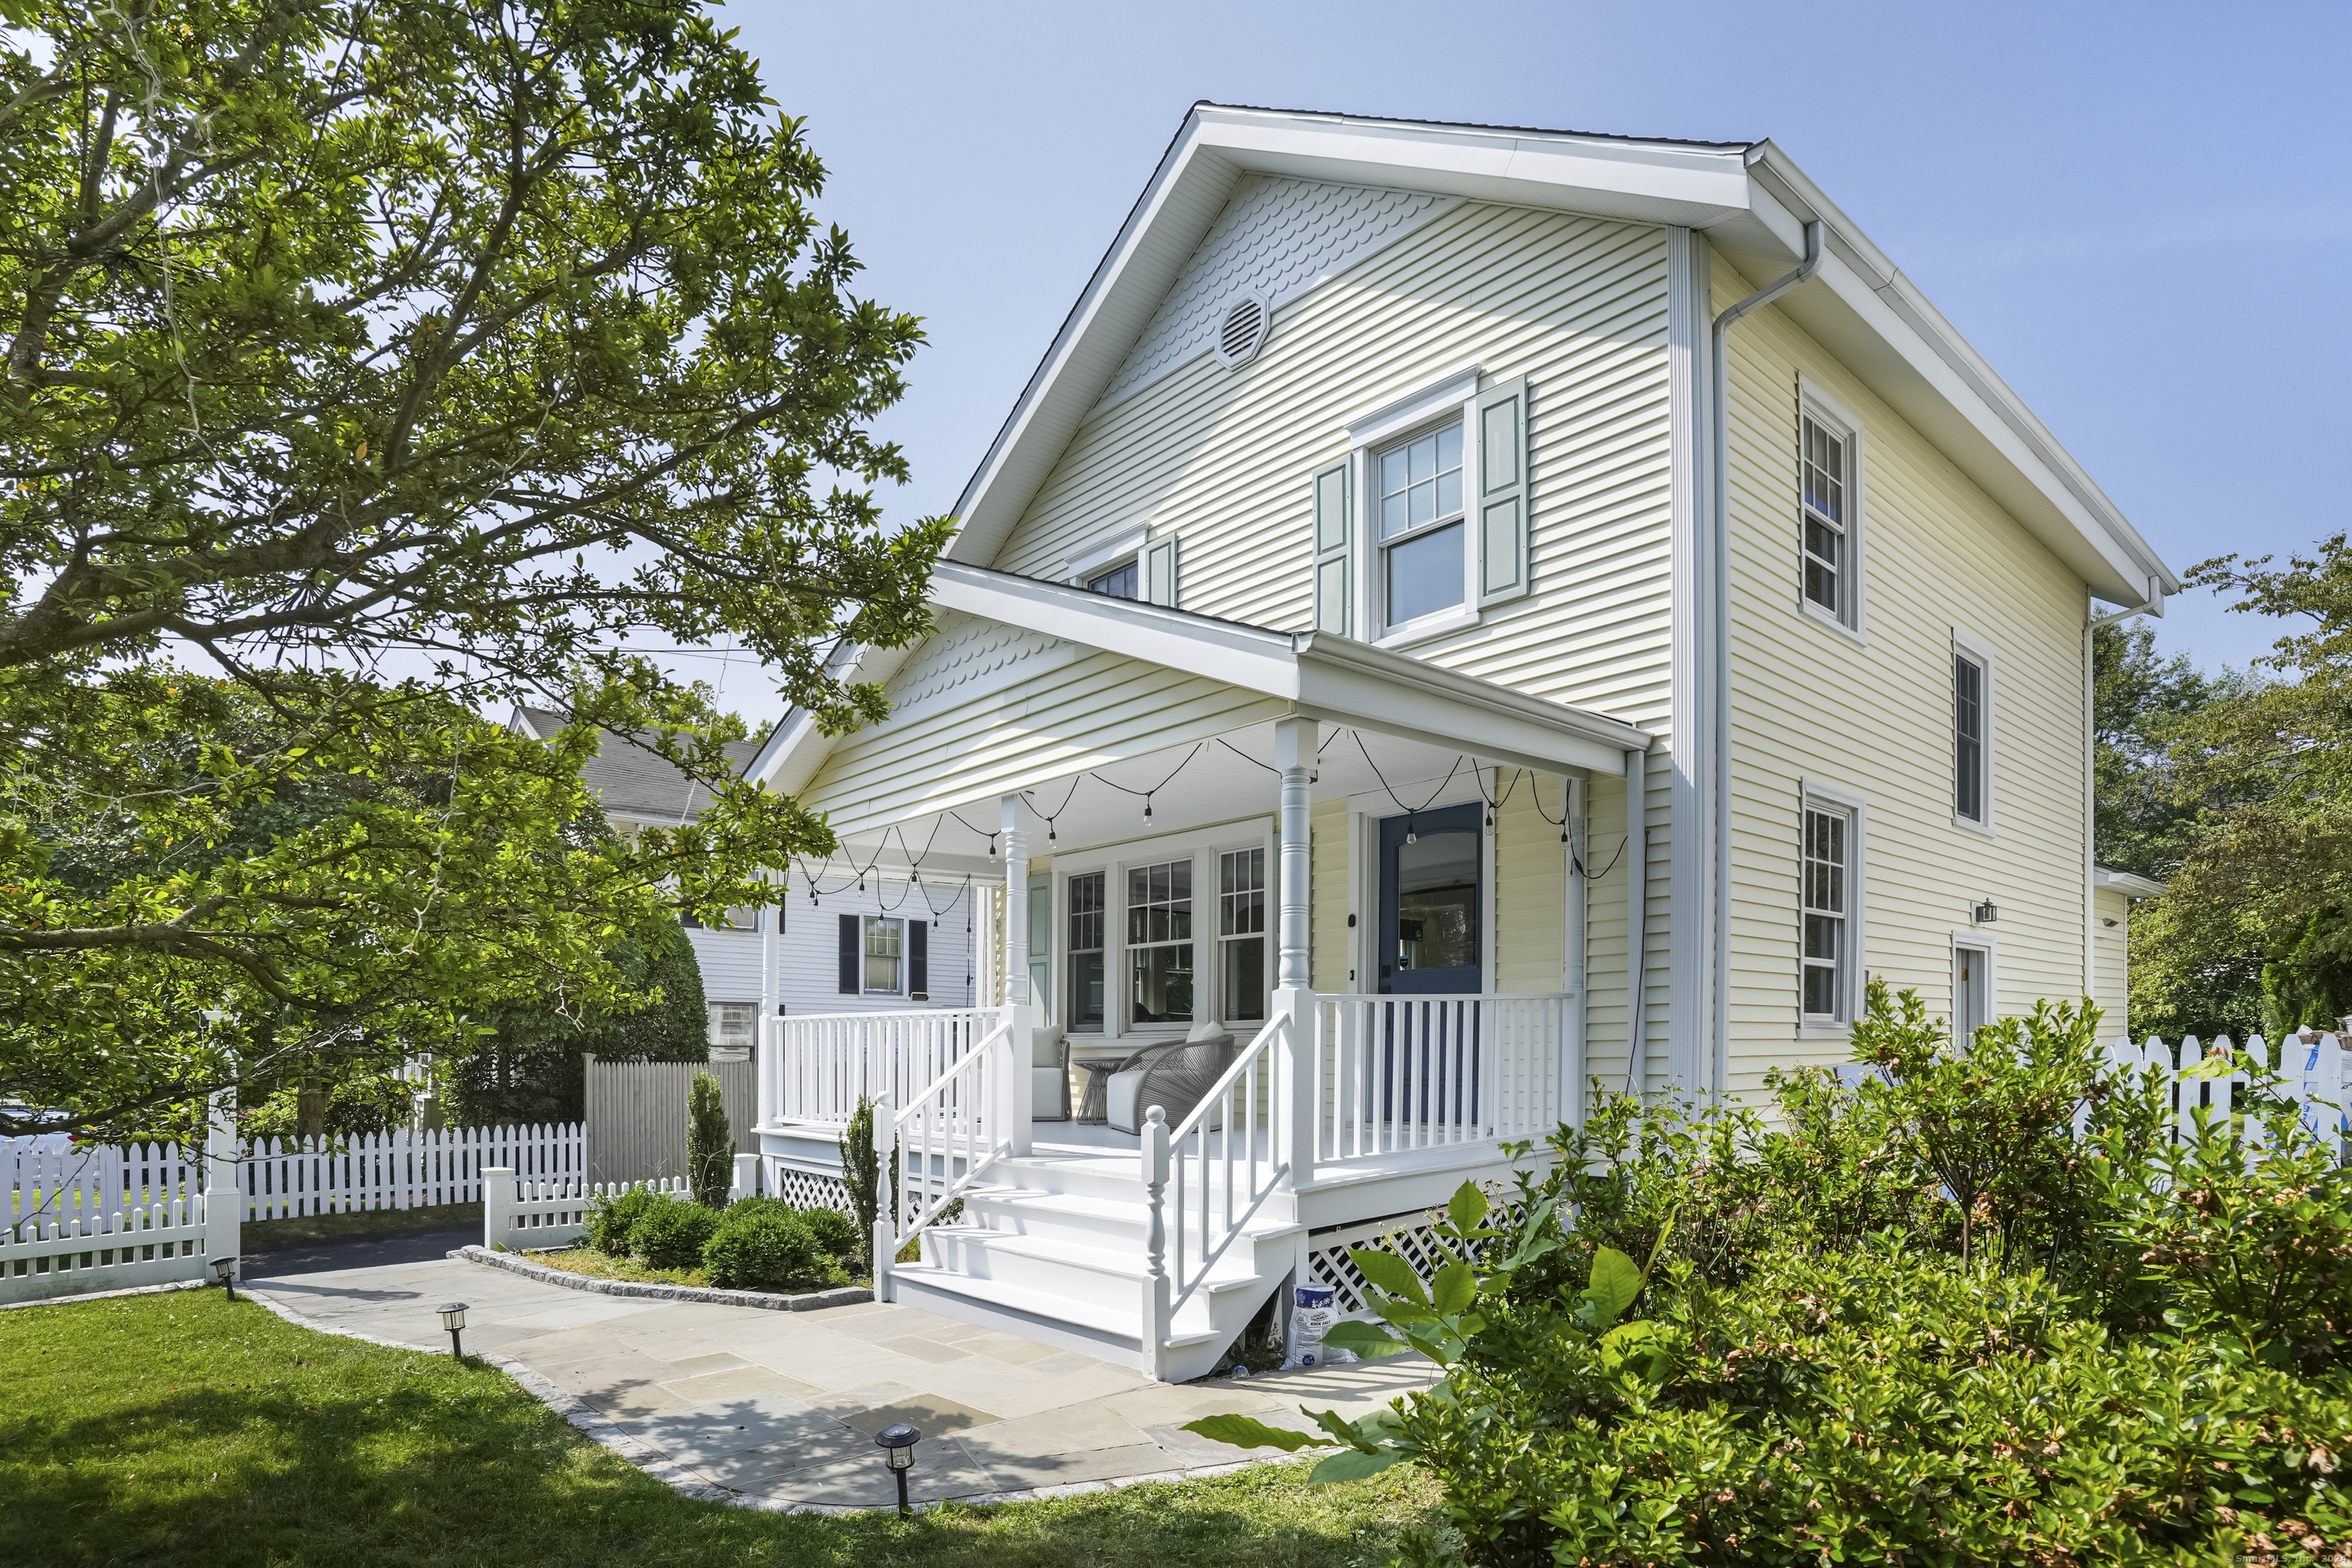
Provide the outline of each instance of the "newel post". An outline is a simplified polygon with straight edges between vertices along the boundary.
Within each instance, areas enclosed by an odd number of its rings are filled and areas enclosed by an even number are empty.
[[[1147,1274],[1143,1282],[1139,1331],[1140,1369],[1156,1380],[1164,1378],[1166,1344],[1172,1324],[1172,1284],[1167,1269],[1167,1232],[1164,1193],[1170,1172],[1170,1139],[1163,1108],[1149,1107],[1139,1142],[1140,1171],[1147,1204]]]
[[[203,1248],[207,1258],[240,1256],[244,1205],[239,1179],[240,1147],[236,1131],[236,1089],[232,1086],[211,1096],[206,1137]],[[231,1275],[241,1279],[241,1264]],[[110,1219],[107,1223],[125,1223]]]
[[[1026,1156],[1031,1151],[1030,1099],[1027,1083],[1033,1040],[1043,999],[1031,994],[1027,837],[1021,825],[1021,797],[1016,794],[1000,797],[1000,830],[1004,855],[1005,888],[1006,1038],[999,1058],[998,1094],[1010,1156]]]
[[[891,1097],[887,1093],[877,1098],[873,1106],[872,1139],[877,1159],[876,1212],[872,1239],[872,1288],[876,1300],[887,1302],[895,1299],[891,1275],[898,1249],[897,1221],[897,1155],[894,1104]]]
[[[1314,1069],[1319,1047],[1314,994],[1310,988],[1310,794],[1319,727],[1314,719],[1286,717],[1275,724],[1276,765],[1280,776],[1278,874],[1278,959],[1273,1008],[1284,1026],[1283,1059],[1276,1107],[1277,1161],[1286,1166],[1293,1187],[1311,1182],[1315,1157],[1316,1096]]]
[[[512,1230],[512,1211],[516,1199],[515,1169],[504,1166],[486,1166],[480,1171],[485,1229],[483,1247],[493,1249],[508,1241]]]

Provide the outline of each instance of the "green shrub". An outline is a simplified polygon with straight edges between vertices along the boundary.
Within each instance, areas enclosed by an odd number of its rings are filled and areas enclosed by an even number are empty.
[[[630,1232],[629,1249],[656,1268],[691,1268],[701,1263],[703,1247],[717,1229],[719,1215],[699,1204],[665,1196],[650,1205]]]
[[[802,1212],[802,1220],[825,1253],[845,1264],[854,1264],[861,1258],[869,1239],[860,1235],[856,1221],[841,1211],[821,1207],[813,1207]]]
[[[1355,1479],[1410,1458],[1437,1475],[1466,1561],[1485,1568],[1686,1563],[2342,1563],[2352,1518],[2338,1468],[2352,1449],[2352,1180],[2331,1148],[2298,1135],[2295,1108],[2262,1083],[2175,1143],[2155,1083],[2100,1069],[2095,1009],[2051,1006],[1950,1042],[1917,1001],[1873,985],[1854,1055],[1878,1070],[1850,1089],[1818,1072],[1777,1078],[1774,1122],[1738,1108],[1684,1112],[1601,1096],[1584,1127],[1554,1139],[1559,1163],[1505,1194],[1462,1188],[1435,1235],[1447,1261],[1425,1282],[1397,1254],[1357,1251],[1375,1309],[1402,1340],[1448,1369],[1437,1388],[1350,1423],[1327,1412],[1314,1436],[1216,1415],[1192,1429],[1244,1446],[1345,1445],[1316,1467],[1317,1480]],[[1372,1355],[1403,1348],[1379,1325],[1339,1324],[1328,1342]]]
[[[648,1185],[640,1182],[617,1194],[602,1194],[592,1201],[584,1215],[585,1239],[593,1248],[612,1257],[626,1257],[633,1249],[632,1232],[655,1203],[669,1201]]]
[[[723,1105],[721,1086],[716,1076],[705,1070],[695,1075],[689,1088],[688,1170],[688,1182],[696,1201],[713,1210],[726,1207],[732,1184],[734,1152],[732,1134]]]
[[[701,1259],[714,1284],[721,1288],[771,1291],[827,1283],[835,1270],[823,1246],[802,1220],[789,1212],[762,1209],[739,1215],[740,1204],[722,1216],[701,1250]]]

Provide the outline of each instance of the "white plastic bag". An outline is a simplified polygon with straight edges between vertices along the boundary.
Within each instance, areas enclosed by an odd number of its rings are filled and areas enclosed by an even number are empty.
[[[1337,1347],[1326,1347],[1323,1341],[1339,1318],[1334,1291],[1328,1288],[1295,1287],[1295,1297],[1288,1326],[1284,1370],[1353,1363],[1358,1359],[1354,1353]]]

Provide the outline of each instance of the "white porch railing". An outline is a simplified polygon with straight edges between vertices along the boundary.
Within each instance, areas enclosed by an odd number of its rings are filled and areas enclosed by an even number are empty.
[[[1278,1146],[1283,1113],[1291,1098],[1285,1085],[1288,1019],[1279,1014],[1254,1037],[1219,1080],[1176,1128],[1166,1133],[1163,1157],[1158,1121],[1147,1123],[1142,1153],[1147,1200],[1168,1210],[1162,1248],[1169,1286],[1168,1313],[1181,1308],[1264,1204],[1287,1183],[1291,1165]],[[1165,1183],[1165,1199],[1154,1189],[1155,1178]]]
[[[917,1091],[903,1110],[895,1110],[891,1097],[878,1097],[873,1126],[880,1170],[894,1174],[895,1199],[885,1194],[874,1247],[876,1295],[889,1300],[888,1273],[900,1247],[931,1226],[1000,1156],[1027,1152],[1030,1113],[1024,1074],[1014,1061],[1012,1041],[1019,1009],[1006,1008],[994,1026],[957,1056],[938,1077]]]
[[[843,1124],[851,1121],[861,1095],[909,1106],[983,1037],[1003,1026],[1008,1008],[986,1008],[786,1016],[769,1020],[771,1047],[761,1052],[761,1104],[776,1121]]]
[[[1564,1120],[1574,1120],[1582,1072],[1570,1024],[1570,995],[1326,995],[1316,998],[1317,1047],[1312,1054],[1315,1160],[1318,1165],[1366,1160],[1412,1151],[1512,1140],[1542,1140]]]

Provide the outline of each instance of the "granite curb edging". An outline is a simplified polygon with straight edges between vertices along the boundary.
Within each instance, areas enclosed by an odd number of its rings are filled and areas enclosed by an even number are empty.
[[[698,1477],[586,1403],[516,1359],[478,1352],[467,1357],[494,1367],[587,1438],[685,1498],[756,1511],[829,1516],[896,1511],[896,1504],[870,1507],[808,1502],[736,1490]],[[1285,1453],[1208,1466],[911,1502],[911,1511],[928,1513],[948,1504],[981,1507],[1115,1491],[1138,1485],[1207,1479],[1238,1473],[1262,1465],[1295,1465],[1324,1456]],[[295,1327],[418,1354],[436,1353],[412,1343],[322,1321],[256,1290],[245,1297]],[[145,1294],[158,1288],[151,1287],[111,1294]]]
[[[713,1304],[794,1312],[869,1303],[875,1300],[870,1289],[848,1287],[793,1295],[600,1279],[530,1262],[527,1258],[471,1244],[447,1252],[449,1258],[510,1271],[540,1282],[610,1296]]]
[[[145,1286],[52,1297],[39,1297],[0,1303],[0,1311],[32,1307],[82,1303],[213,1287],[216,1282],[204,1279],[186,1279]]]

